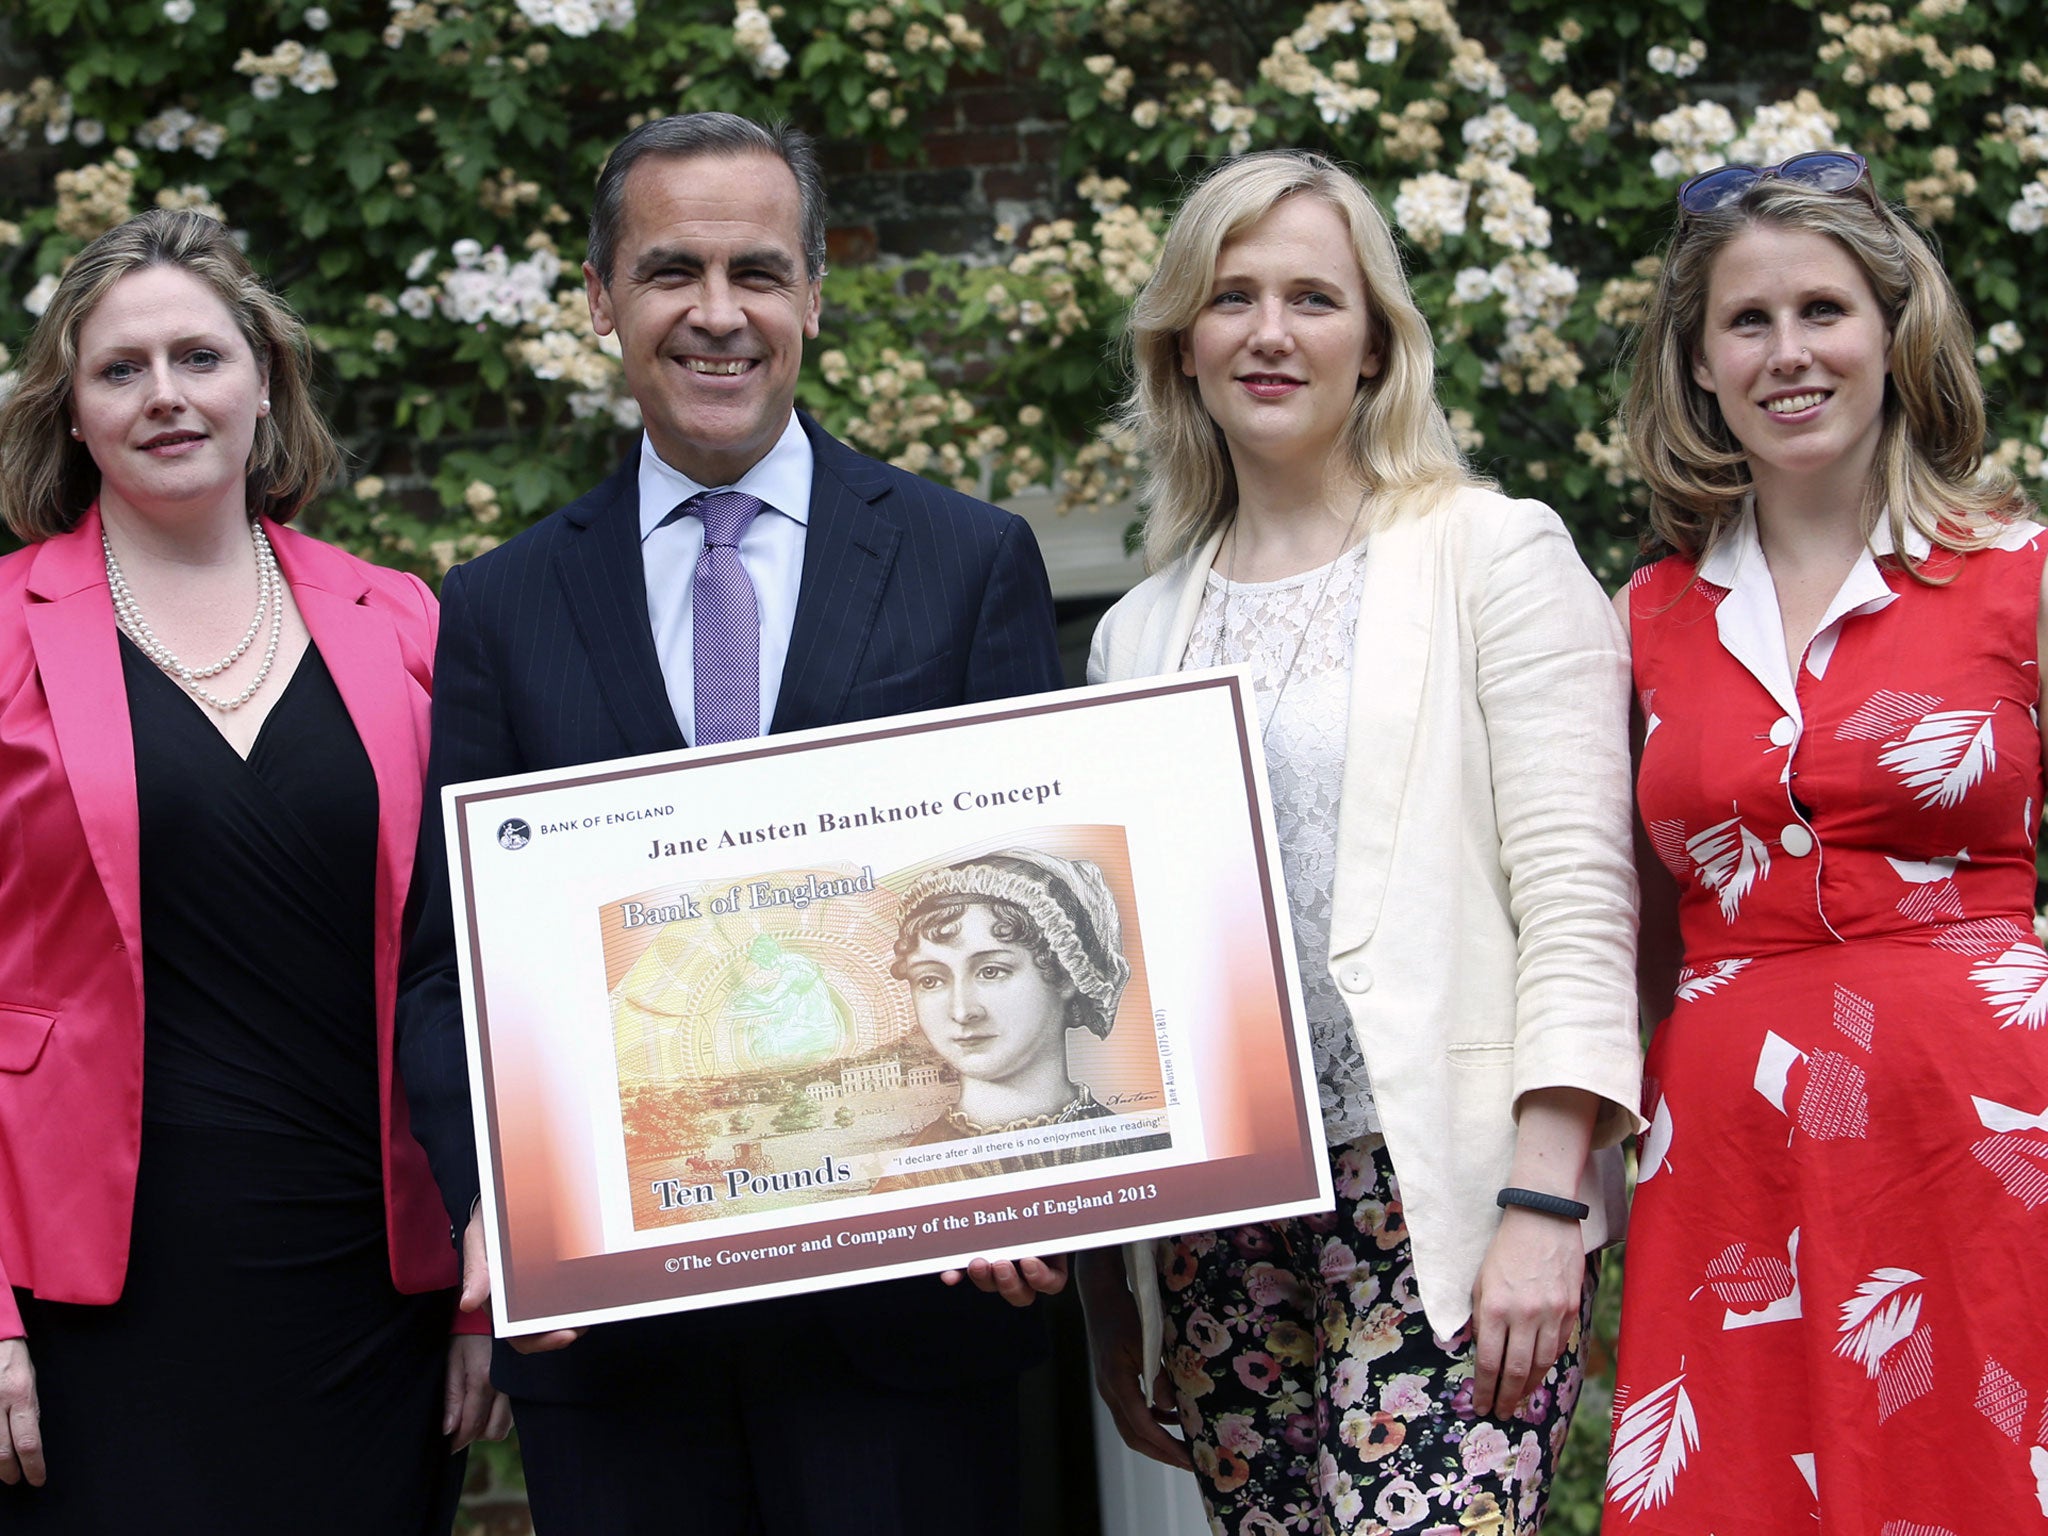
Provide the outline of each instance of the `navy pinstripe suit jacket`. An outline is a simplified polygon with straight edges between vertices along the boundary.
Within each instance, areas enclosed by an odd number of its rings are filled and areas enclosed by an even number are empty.
[[[449,783],[683,748],[651,636],[640,551],[636,452],[603,484],[518,537],[446,575],[435,665],[431,756],[415,896],[418,915],[398,1004],[398,1057],[413,1117],[458,1231],[478,1191],[439,791]],[[813,488],[797,609],[771,731],[787,731],[1055,689],[1062,685],[1050,592],[1034,537],[1020,518],[854,452],[799,412],[814,452]],[[554,1401],[613,1394],[626,1378],[645,1378],[663,1356],[686,1357],[690,1332],[759,1308],[815,1313],[773,1319],[774,1335],[827,1325],[879,1378],[1011,1372],[1037,1351],[1036,1322],[995,1298],[927,1278],[600,1328],[563,1353],[528,1357],[499,1349],[493,1372],[507,1391]]]

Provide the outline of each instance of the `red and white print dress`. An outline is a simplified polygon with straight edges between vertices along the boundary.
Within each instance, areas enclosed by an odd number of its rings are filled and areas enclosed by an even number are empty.
[[[2032,928],[2036,832],[2043,807],[2036,613],[2048,536],[2029,523],[1967,559],[1938,553],[1925,568],[1946,585],[1919,583],[1883,554],[1858,563],[1791,679],[1774,589],[1748,517],[1698,566],[1674,557],[1638,573],[1630,597],[1634,677],[1647,732],[1637,790],[1644,828],[1679,887],[1684,959],[1675,1009],[1649,1048],[1638,1190],[1629,1235],[1605,1536],[1970,1536],[2048,1530],[2048,959]]]

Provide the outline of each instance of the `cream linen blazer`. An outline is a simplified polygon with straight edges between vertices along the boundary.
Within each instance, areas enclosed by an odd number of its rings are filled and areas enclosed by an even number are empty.
[[[1358,618],[1338,834],[1329,965],[1357,1033],[1411,1234],[1418,1291],[1433,1331],[1448,1338],[1470,1319],[1472,1289],[1500,1215],[1493,1196],[1509,1178],[1519,1097],[1545,1087],[1580,1087],[1602,1099],[1593,1158],[1578,1195],[1593,1208],[1582,1228],[1588,1252],[1618,1238],[1626,1218],[1619,1141],[1638,1129],[1641,1071],[1634,964],[1636,925],[1626,643],[1617,618],[1550,507],[1467,487],[1370,533]],[[1178,671],[1221,536],[1137,586],[1104,617],[1092,642],[1091,683]],[[1156,1341],[1157,1281],[1151,1263],[1132,1263],[1141,1312]]]

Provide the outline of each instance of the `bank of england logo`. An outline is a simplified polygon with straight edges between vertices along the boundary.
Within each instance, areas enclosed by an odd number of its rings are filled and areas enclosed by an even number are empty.
[[[516,850],[524,847],[530,842],[532,834],[530,825],[522,819],[513,818],[502,822],[497,831],[497,840],[502,847],[509,850]]]

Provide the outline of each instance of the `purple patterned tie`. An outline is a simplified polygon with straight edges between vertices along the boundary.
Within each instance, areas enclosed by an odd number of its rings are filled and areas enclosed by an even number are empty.
[[[766,506],[759,498],[729,489],[702,493],[677,510],[700,517],[706,540],[693,575],[692,608],[695,697],[694,744],[701,747],[760,735],[759,619],[756,592],[738,554],[738,545],[750,523]]]

